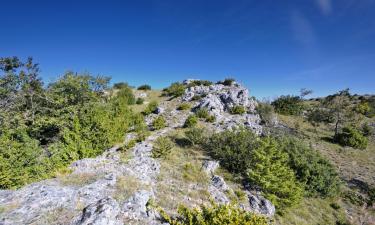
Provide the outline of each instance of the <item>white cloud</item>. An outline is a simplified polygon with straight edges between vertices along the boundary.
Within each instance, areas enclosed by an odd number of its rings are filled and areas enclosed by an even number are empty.
[[[330,0],[316,0],[317,5],[322,13],[325,15],[329,15],[331,13],[332,9],[332,1]]]

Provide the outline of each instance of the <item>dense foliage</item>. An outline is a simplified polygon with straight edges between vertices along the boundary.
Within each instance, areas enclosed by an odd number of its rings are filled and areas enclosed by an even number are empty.
[[[176,83],[172,83],[168,88],[163,89],[163,95],[173,97],[178,97],[182,96],[185,92],[186,87],[185,85],[178,82],[174,82]]]
[[[260,116],[262,121],[262,124],[268,125],[272,125],[274,123],[276,115],[275,117],[275,114],[274,109],[272,105],[266,102],[259,102],[259,103],[256,108],[256,109]]]
[[[316,151],[307,146],[299,140],[295,138],[284,138],[279,140],[280,146],[280,150],[288,154],[289,158],[288,163],[291,168],[295,171],[296,177],[304,186],[306,195],[316,197],[316,196],[325,197],[329,197],[337,195],[339,191],[340,180],[338,176],[337,172],[334,167],[329,161],[324,158]]]
[[[187,87],[202,86],[209,86],[213,84],[211,81],[205,80],[192,80],[187,86]]]
[[[16,188],[33,181],[52,176],[55,171],[68,165],[73,161],[83,158],[96,156],[116,142],[122,141],[123,135],[134,122],[132,113],[127,105],[134,103],[134,98],[128,85],[122,85],[115,96],[106,95],[104,91],[108,88],[109,78],[105,77],[94,77],[87,74],[78,74],[69,72],[56,81],[44,87],[40,78],[38,65],[33,63],[31,58],[24,63],[17,58],[0,58],[0,67],[3,73],[0,77],[0,125],[1,129],[0,136],[0,188]]]
[[[171,152],[174,146],[174,142],[168,137],[161,136],[155,140],[154,145],[152,151],[152,157],[157,158],[166,158]]]
[[[344,127],[335,137],[335,141],[339,143],[340,145],[354,147],[352,148],[364,149],[367,147],[368,141],[367,137],[364,136],[359,130],[354,127],[350,126],[346,126],[348,127]]]
[[[207,206],[203,205],[199,208],[190,209],[182,205],[178,208],[178,217],[172,218],[163,210],[159,207],[159,212],[163,220],[168,223],[172,225],[268,225],[267,219],[261,216],[248,212],[233,205],[220,205],[213,203],[211,206]]]
[[[141,90],[147,90],[145,91],[150,90],[151,90],[151,86],[146,84],[140,86],[136,89]]]
[[[154,130],[158,130],[163,128],[167,126],[166,121],[164,118],[165,117],[159,116],[155,118],[152,122],[152,127]]]
[[[246,113],[246,111],[245,107],[239,105],[235,105],[237,106],[233,106],[230,110],[230,113],[233,114],[242,114]]]
[[[272,102],[272,106],[273,106],[276,112],[285,115],[300,115],[302,112],[303,108],[302,99],[298,96],[285,95],[281,96]]]
[[[235,79],[231,78],[225,78],[227,79],[223,79],[225,80],[223,81],[218,82],[218,84],[222,84],[226,86],[231,86],[235,81]]]
[[[189,115],[186,120],[184,124],[184,127],[186,127],[190,128],[196,126],[198,122],[198,120],[197,116],[193,115]]]
[[[159,104],[158,103],[157,101],[151,101],[147,106],[143,112],[144,115],[148,115],[156,112],[157,109]]]

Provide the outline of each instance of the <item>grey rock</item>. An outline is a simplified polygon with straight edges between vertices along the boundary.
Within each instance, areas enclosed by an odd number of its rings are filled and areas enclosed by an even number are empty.
[[[229,189],[229,188],[224,180],[225,179],[220,176],[216,175],[214,175],[211,180],[212,181],[212,185],[216,188],[221,191],[228,191]]]
[[[95,203],[89,205],[85,208],[84,208],[81,219],[75,224],[80,225],[118,225],[123,224],[119,221],[118,217],[119,211],[120,213],[120,208],[117,202],[113,199],[109,197],[102,199]]]
[[[250,206],[250,210],[255,213],[261,214],[266,216],[271,217],[275,214],[275,206],[268,200],[259,194],[253,194],[249,192],[248,193],[249,202]]]
[[[205,171],[207,174],[212,175],[214,174],[215,170],[219,167],[219,163],[218,161],[210,160],[205,160],[203,163],[202,167],[203,171]]]
[[[155,111],[156,114],[160,114],[164,113],[165,109],[161,107],[157,107]]]
[[[133,220],[137,220],[146,218],[150,216],[147,209],[147,204],[150,198],[154,196],[151,192],[144,190],[140,190],[135,193],[127,202],[126,201],[122,207],[122,209],[123,217],[127,219]]]

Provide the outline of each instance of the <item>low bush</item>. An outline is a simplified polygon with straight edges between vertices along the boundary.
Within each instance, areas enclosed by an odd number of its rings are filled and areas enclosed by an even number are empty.
[[[141,90],[147,90],[145,91],[150,90],[151,90],[151,86],[146,84],[140,86],[136,89]]]
[[[181,103],[177,108],[177,110],[189,110],[191,107],[192,106],[188,103]]]
[[[333,123],[335,120],[334,116],[330,110],[323,108],[322,108],[316,107],[318,108],[313,108],[307,112],[307,120],[311,123],[313,124],[318,123]]]
[[[186,86],[178,82],[174,82],[176,83],[172,83],[170,87],[163,89],[163,95],[173,97],[178,97],[182,96],[185,92]]]
[[[203,128],[190,128],[189,130],[185,131],[185,135],[189,142],[193,145],[201,145],[205,143],[207,137],[206,136],[207,131]]]
[[[213,84],[211,81],[205,80],[194,80],[190,82],[187,86],[187,87],[202,86],[209,86]]]
[[[268,125],[272,125],[275,121],[276,115],[275,115],[273,106],[269,104],[264,102],[260,102],[257,107],[256,109],[260,116],[263,124]]]
[[[222,166],[231,172],[239,174],[245,172],[247,168],[249,168],[251,161],[251,151],[256,148],[259,143],[258,137],[253,133],[246,129],[242,128],[232,131],[228,130],[226,131],[214,134],[210,137],[204,145],[204,149],[215,159],[220,161],[220,165]]]
[[[142,98],[137,98],[136,103],[136,104],[141,105],[144,103],[144,99]]]
[[[186,120],[184,124],[184,127],[186,127],[190,128],[196,126],[198,122],[198,118],[194,115],[189,115]]]
[[[198,208],[190,209],[182,205],[178,209],[178,214],[175,218],[171,218],[165,211],[160,208],[158,210],[163,220],[168,223],[172,225],[268,225],[267,219],[261,216],[248,212],[233,205],[222,205],[216,204],[212,201],[211,206],[205,206],[203,205]]]
[[[202,99],[204,97],[201,95],[194,95],[191,100],[194,101],[198,101]]]
[[[147,105],[146,109],[143,112],[144,115],[150,115],[151,113],[155,113],[157,109],[158,105],[158,102],[156,101],[152,101]]]
[[[233,114],[242,114],[246,113],[246,110],[244,106],[237,105],[235,106],[230,109],[230,113]]]
[[[152,157],[155,158],[166,158],[171,152],[174,146],[174,144],[170,138],[168,137],[162,137],[164,136],[157,138],[154,143],[154,145],[152,151]]]
[[[218,82],[218,84],[222,84],[226,86],[231,86],[235,81],[235,79],[231,78],[227,78],[223,81]]]
[[[158,130],[163,128],[166,127],[166,120],[163,118],[165,117],[159,116],[155,118],[152,123],[152,127],[154,130]]]
[[[211,123],[215,122],[216,121],[216,117],[214,115],[210,115],[206,118],[206,122]]]
[[[285,96],[281,96],[271,103],[274,108],[276,112],[285,115],[299,115],[302,113],[303,107],[303,103],[302,99],[298,96],[295,96],[287,95]]]
[[[349,146],[355,148],[361,149],[365,149],[367,147],[368,141],[367,137],[366,137],[357,129],[351,126],[346,126],[348,127],[344,127],[341,132],[338,133],[334,138],[334,140],[338,143],[343,146]]]
[[[305,190],[305,195],[313,197],[332,197],[336,196],[339,192],[340,184],[340,179],[337,172],[334,167],[329,161],[324,158],[316,151],[312,149],[303,143],[299,140],[295,138],[284,138],[281,140],[279,140],[279,149],[284,152],[288,154],[288,163],[291,168],[295,171],[296,177],[304,186]]]
[[[199,108],[201,109],[197,109],[195,113],[195,115],[199,118],[207,119],[210,115],[207,109],[205,108]]]

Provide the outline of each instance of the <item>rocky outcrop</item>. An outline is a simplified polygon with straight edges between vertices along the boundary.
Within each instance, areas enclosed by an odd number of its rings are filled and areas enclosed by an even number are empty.
[[[243,126],[253,130],[257,135],[262,133],[261,119],[255,110],[257,103],[254,99],[249,97],[249,93],[248,89],[237,83],[235,83],[230,86],[226,86],[222,84],[215,84],[208,86],[197,86],[189,87],[185,90],[185,94],[181,97],[183,101],[192,101],[198,95],[201,99],[194,105],[194,110],[202,108],[206,108],[210,113],[216,117],[215,127],[217,132],[218,131],[229,129],[236,127]],[[234,115],[230,114],[231,109],[236,106],[243,106],[247,113],[240,115]]]
[[[118,215],[120,211],[120,208],[117,202],[113,199],[109,197],[102,199],[95,203],[89,205],[85,208],[84,208],[81,219],[75,224],[77,225],[122,225],[122,224],[118,218]]]

